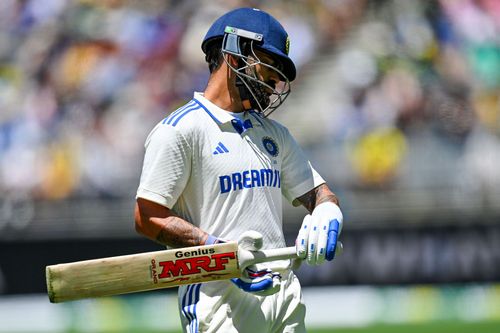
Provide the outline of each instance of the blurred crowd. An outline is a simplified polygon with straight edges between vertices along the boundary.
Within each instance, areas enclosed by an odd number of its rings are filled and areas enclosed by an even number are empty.
[[[323,174],[331,170],[333,183],[344,189],[391,189],[441,191],[468,193],[470,197],[477,192],[498,191],[500,184],[500,0],[462,0],[408,1],[388,0],[384,1],[369,1],[362,20],[343,41],[338,44],[328,61],[323,61],[323,72],[330,71],[330,75],[313,79],[304,97],[312,97],[306,104],[324,120],[320,125],[315,118],[303,134],[322,133],[311,145],[323,148],[310,147],[331,158],[315,156],[316,160],[323,161]]]
[[[500,184],[500,2],[493,0],[443,0],[439,1],[383,1],[360,27],[358,36],[339,56],[341,79],[348,101],[336,126],[344,129],[336,134],[356,137],[348,153],[359,177],[356,183],[362,186],[384,187],[388,186],[450,190],[454,188],[467,189],[470,196],[477,190],[496,190]]]
[[[34,198],[57,199],[76,197],[114,197],[133,196],[138,182],[145,138],[154,124],[192,97],[192,92],[202,90],[209,75],[200,46],[204,34],[213,20],[229,9],[241,6],[256,6],[268,11],[282,21],[291,36],[291,55],[300,69],[313,65],[316,56],[342,42],[347,47],[337,52],[335,63],[339,66],[334,118],[327,142],[352,142],[348,156],[357,171],[354,185],[368,188],[392,183],[410,149],[408,139],[424,137],[427,132],[446,141],[446,151],[461,150],[465,162],[486,185],[500,184],[500,47],[500,2],[495,0],[387,1],[354,0],[251,1],[95,0],[23,0],[2,0],[0,4],[0,196],[22,193]]]
[[[178,1],[156,0],[135,1],[119,0],[94,1],[50,0],[44,1],[30,0],[26,1],[6,0],[0,3],[0,189],[2,196],[10,194],[39,198],[59,199],[71,197],[102,197],[133,196],[138,182],[145,138],[154,124],[192,97],[193,90],[202,91],[208,77],[208,71],[200,47],[203,36],[212,22],[228,9],[241,6],[258,6],[283,19],[300,41],[292,46],[292,54],[299,67],[328,39],[336,38],[337,29],[332,34],[328,13],[335,16],[323,1],[277,1],[269,4],[259,1]],[[316,38],[317,34],[323,35],[324,39]]]

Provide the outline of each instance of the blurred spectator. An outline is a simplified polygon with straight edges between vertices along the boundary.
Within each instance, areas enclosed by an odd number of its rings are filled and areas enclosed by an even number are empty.
[[[486,178],[500,178],[500,169],[493,166],[496,161],[495,152],[500,135],[499,129],[500,109],[500,49],[498,37],[500,31],[498,2],[465,0],[419,1],[404,1],[389,0],[370,2],[364,20],[340,45],[332,60],[321,66],[335,68],[322,89],[332,97],[322,104],[316,104],[315,108],[332,114],[324,128],[328,131],[323,135],[331,139],[334,159],[345,158],[351,162],[351,176],[340,173],[332,176],[335,182],[348,189],[380,187],[410,188],[419,182],[419,188],[431,189],[443,185],[451,187],[464,184],[463,179],[471,179],[471,174],[482,173],[484,186],[488,187]],[[335,150],[335,145],[345,145],[344,151]],[[317,134],[323,128],[317,125],[312,131]],[[485,145],[476,151],[483,139]],[[429,171],[435,174],[429,178]]]
[[[308,62],[322,36],[317,36],[318,18],[314,15],[327,5],[319,1],[293,3],[286,1],[277,1],[269,5],[260,1],[218,1],[210,3],[192,0],[183,2],[151,0],[144,1],[139,5],[131,1],[81,1],[53,0],[41,2],[33,0],[24,1],[6,0],[0,6],[0,105],[0,188],[4,195],[18,191],[27,193],[36,198],[61,199],[73,196],[119,196],[129,193],[136,185],[140,171],[143,143],[150,128],[185,100],[192,89],[202,89],[206,81],[205,63],[200,48],[201,34],[214,19],[229,7],[244,6],[269,6],[269,10],[286,17],[292,31],[292,56],[300,66]]]
[[[0,2],[0,190],[3,197],[15,192],[26,193],[35,198],[58,199],[73,197],[117,197],[129,194],[137,185],[145,137],[153,125],[189,98],[189,91],[202,89],[207,79],[200,43],[203,33],[214,18],[232,6],[260,6],[280,19],[291,33],[291,56],[302,69],[317,66],[319,72],[334,69],[335,76],[315,86],[325,98],[314,102],[323,123],[307,129],[329,145],[346,147],[335,157],[351,165],[350,174],[334,182],[343,188],[403,187],[422,182],[432,185],[436,178],[443,180],[453,172],[436,167],[435,172],[444,172],[445,176],[429,178],[427,171],[430,160],[450,156],[449,165],[462,165],[453,171],[462,184],[477,176],[487,188],[489,179],[499,179],[497,166],[500,131],[500,47],[498,41],[500,26],[500,4],[494,0],[370,1],[366,0],[342,1],[307,0],[299,1],[171,1],[83,0],[18,1],[5,0]],[[292,113],[282,113],[283,117],[293,117]]]

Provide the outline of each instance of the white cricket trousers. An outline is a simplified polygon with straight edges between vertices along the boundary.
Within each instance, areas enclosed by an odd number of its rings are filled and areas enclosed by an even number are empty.
[[[189,333],[204,332],[232,333],[236,332],[243,333],[275,333],[288,332],[301,333],[306,332],[304,323],[306,307],[302,301],[301,288],[299,281],[291,270],[283,274],[280,291],[274,295],[266,296],[257,296],[239,289],[230,281],[223,281],[189,285],[179,287],[179,308],[181,321],[184,331]]]

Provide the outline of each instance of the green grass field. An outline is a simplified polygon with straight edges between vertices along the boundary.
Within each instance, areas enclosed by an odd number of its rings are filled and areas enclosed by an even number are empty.
[[[500,332],[500,321],[480,322],[471,323],[465,322],[447,322],[437,322],[421,324],[388,325],[378,325],[361,328],[342,328],[320,329],[314,329],[308,330],[308,333],[389,333],[496,333]],[[141,332],[138,331],[130,333],[161,333],[157,331]],[[163,333],[182,333],[182,331],[178,331],[160,332]]]
[[[500,332],[500,321],[498,322],[481,322],[475,323],[453,322],[441,322],[421,324],[389,325],[379,325],[362,328],[353,328],[349,329],[345,328],[314,330],[307,331],[310,333],[326,333],[330,332],[341,333],[425,333],[495,333]]]

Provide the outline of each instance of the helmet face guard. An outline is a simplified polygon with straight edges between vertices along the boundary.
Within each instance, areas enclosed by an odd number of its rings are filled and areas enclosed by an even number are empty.
[[[222,52],[224,60],[228,66],[236,75],[236,86],[238,87],[242,101],[249,100],[251,108],[255,109],[262,117],[267,117],[283,103],[290,93],[290,81],[283,72],[283,67],[279,60],[268,52],[259,49],[259,43],[262,43],[264,36],[261,34],[228,26],[225,27],[222,45]],[[260,77],[257,70],[258,66],[267,68],[275,72],[279,75],[281,81],[275,86],[274,82],[266,82]],[[271,65],[261,61],[256,53],[256,50],[266,53],[276,61],[276,65]],[[226,55],[232,55],[238,58],[238,67],[234,67],[227,59]]]

